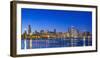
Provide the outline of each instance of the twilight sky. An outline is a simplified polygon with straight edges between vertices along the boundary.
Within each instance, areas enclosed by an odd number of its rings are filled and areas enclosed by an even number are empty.
[[[31,25],[32,31],[33,33],[36,29],[38,31],[42,30],[46,30],[53,31],[55,28],[57,31],[58,32],[67,32],[68,28],[72,26],[73,26],[80,30],[81,31],[87,31],[92,32],[92,12],[82,11],[77,11],[63,10],[54,10],[40,9],[36,9],[26,8],[22,8],[21,11],[22,26],[22,34],[26,28],[26,31],[28,29],[28,25]]]

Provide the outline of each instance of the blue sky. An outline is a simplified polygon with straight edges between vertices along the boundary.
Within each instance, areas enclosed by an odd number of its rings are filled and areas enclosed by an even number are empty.
[[[67,32],[67,29],[72,26],[73,26],[80,30],[81,31],[87,31],[92,32],[92,12],[84,11],[77,11],[63,10],[55,10],[41,9],[36,9],[26,8],[22,8],[21,10],[22,14],[21,12],[22,26],[22,34],[24,30],[27,29],[28,29],[28,25],[32,25],[31,26],[33,33],[36,29],[37,31],[44,30],[48,30],[53,31],[55,28],[57,31],[58,32]]]

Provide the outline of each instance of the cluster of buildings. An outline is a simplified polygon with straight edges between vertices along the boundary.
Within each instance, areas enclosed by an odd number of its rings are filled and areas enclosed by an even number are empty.
[[[42,30],[41,29],[38,33],[37,29],[35,32],[32,32],[31,27],[32,26],[28,25],[28,30],[25,30],[23,34],[22,35],[22,39],[27,39],[25,38],[29,39],[27,38],[32,39],[41,39],[42,38],[47,39],[51,39],[51,38],[55,39],[64,38],[62,39],[71,38],[92,38],[92,34],[89,32],[81,32],[76,28],[73,26],[69,27],[67,31],[65,32],[57,32],[55,28],[53,31],[46,30],[48,31]]]

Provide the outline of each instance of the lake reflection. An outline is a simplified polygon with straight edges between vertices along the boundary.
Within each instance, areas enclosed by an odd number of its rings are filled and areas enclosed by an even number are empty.
[[[69,39],[71,38],[63,39],[54,39],[56,38],[52,39],[45,39],[41,38],[39,39],[30,39],[32,40],[25,39],[21,39],[21,49],[30,49],[41,48],[51,48],[64,47],[71,47],[84,46],[92,46],[92,39],[83,39],[79,38]],[[31,45],[31,48],[30,47]]]

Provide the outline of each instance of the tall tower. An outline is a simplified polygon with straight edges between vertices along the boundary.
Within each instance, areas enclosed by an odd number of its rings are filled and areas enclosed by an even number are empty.
[[[29,42],[29,47],[31,50],[32,46],[32,38],[30,37],[31,35],[31,25],[28,25],[28,34],[30,38],[28,39],[30,39]]]
[[[32,26],[28,25],[28,34],[32,33],[31,32],[31,27]]]
[[[54,33],[56,33],[56,29],[54,29]]]

